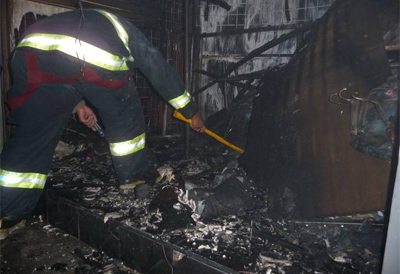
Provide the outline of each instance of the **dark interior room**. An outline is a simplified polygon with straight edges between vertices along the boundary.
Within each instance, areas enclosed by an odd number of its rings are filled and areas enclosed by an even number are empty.
[[[252,274],[343,273],[400,274],[400,185],[398,171],[399,139],[398,98],[400,41],[399,0],[1,0],[1,36],[0,233],[0,274],[54,273],[83,274],[214,274],[233,273]]]

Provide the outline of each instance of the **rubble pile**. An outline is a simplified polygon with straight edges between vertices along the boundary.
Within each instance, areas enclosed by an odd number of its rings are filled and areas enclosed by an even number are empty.
[[[116,222],[137,228],[157,238],[176,245],[242,273],[379,273],[383,225],[375,216],[367,215],[360,219],[356,219],[352,216],[345,218],[326,218],[315,220],[297,220],[295,215],[288,219],[271,219],[268,207],[268,191],[255,184],[238,165],[236,152],[226,151],[222,153],[211,146],[196,147],[197,156],[185,160],[182,140],[170,138],[149,140],[148,145],[148,160],[147,171],[143,178],[145,183],[131,189],[121,189],[117,186],[105,140],[92,136],[81,139],[82,135],[71,136],[71,131],[68,138],[63,138],[64,142],[75,147],[74,151],[66,155],[54,159],[47,187],[60,192],[58,194],[103,217],[105,223]],[[145,196],[138,196],[144,185],[148,188]],[[179,261],[179,254],[173,258]],[[83,142],[87,144],[83,149]]]

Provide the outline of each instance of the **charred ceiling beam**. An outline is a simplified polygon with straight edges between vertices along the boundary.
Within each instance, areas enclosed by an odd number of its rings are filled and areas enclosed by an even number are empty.
[[[119,14],[128,20],[136,24],[149,24],[158,23],[159,20],[163,11],[162,7],[152,2],[156,1],[130,0],[132,1],[124,0],[81,0],[83,8],[101,8],[108,9],[115,12]],[[78,7],[78,0],[28,0],[34,2],[66,8],[74,9]]]
[[[262,46],[252,51],[246,56],[236,63],[233,63],[226,71],[221,77],[225,77],[250,60],[258,56],[267,50],[272,48],[277,45],[281,43],[297,36],[311,29],[316,23],[309,23],[300,28],[292,31],[268,42]],[[214,85],[214,84],[218,83],[218,80],[214,80],[209,83],[196,91],[192,94],[195,96]]]

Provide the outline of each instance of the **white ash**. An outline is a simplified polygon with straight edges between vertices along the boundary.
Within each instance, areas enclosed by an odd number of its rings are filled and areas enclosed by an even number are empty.
[[[105,214],[104,219],[104,223],[108,223],[106,222],[110,219],[118,219],[123,217],[123,214],[122,214],[118,212],[113,212]]]

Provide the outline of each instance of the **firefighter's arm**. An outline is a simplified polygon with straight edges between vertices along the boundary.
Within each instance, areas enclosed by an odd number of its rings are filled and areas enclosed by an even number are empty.
[[[135,26],[129,25],[128,31],[129,35],[129,43],[133,58],[135,59],[134,63],[134,67],[138,68],[149,80],[154,88],[159,94],[166,101],[175,109],[181,113],[185,118],[189,119],[193,118],[201,124],[202,124],[201,116],[195,116],[198,112],[197,108],[190,95],[186,90],[181,78],[175,69],[164,59],[160,53]],[[195,128],[197,129],[202,127],[200,126]]]

